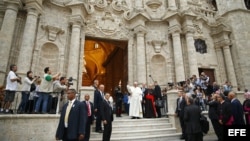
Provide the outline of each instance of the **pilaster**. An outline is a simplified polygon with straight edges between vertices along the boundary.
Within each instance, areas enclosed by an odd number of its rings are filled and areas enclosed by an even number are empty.
[[[145,46],[145,35],[147,32],[145,27],[140,25],[135,28],[136,39],[136,41],[137,39],[136,44],[137,42],[136,47],[137,52],[136,50],[137,55],[136,53],[137,59],[137,81],[140,83],[145,83],[146,81],[146,58],[145,49],[146,51]]]
[[[21,75],[25,76],[27,70],[31,70],[32,60],[33,52],[35,44],[36,30],[38,22],[38,17],[41,13],[42,9],[41,5],[37,4],[37,1],[35,1],[29,0],[31,1],[27,1],[25,9],[27,10],[27,19],[25,24],[23,37],[18,60],[19,72]]]
[[[183,58],[181,42],[180,35],[181,31],[181,27],[179,22],[177,18],[173,18],[168,22],[170,23],[169,28],[169,32],[172,36],[173,44],[174,63],[175,69],[176,82],[184,81],[185,79],[185,74]]]
[[[189,76],[190,76],[194,75],[199,76],[198,69],[197,59],[196,52],[194,44],[194,37],[195,29],[193,25],[192,18],[194,18],[190,16],[186,16],[185,19],[185,21],[183,25],[183,32],[185,35],[187,46],[187,51],[189,67]]]
[[[77,91],[79,90],[79,86],[82,81],[83,80],[77,80],[80,72],[77,70],[79,70],[81,66],[80,63],[82,58],[80,57],[81,49],[80,50],[81,42],[81,32],[83,24],[83,20],[81,15],[71,15],[70,18],[69,22],[72,26],[72,31],[70,43],[68,67],[67,73],[67,77],[72,77],[74,82],[74,84],[72,87],[76,89]]]
[[[1,46],[0,55],[1,64],[0,69],[0,83],[4,85],[4,81],[6,73],[9,70],[8,63],[13,37],[16,21],[18,10],[18,9],[22,7],[22,4],[20,0],[4,0],[4,4],[6,5],[6,9],[2,24],[0,34],[0,42]]]

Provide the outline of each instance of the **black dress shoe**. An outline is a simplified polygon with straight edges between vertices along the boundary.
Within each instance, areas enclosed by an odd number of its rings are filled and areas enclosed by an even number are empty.
[[[136,117],[132,117],[131,119],[136,119]]]

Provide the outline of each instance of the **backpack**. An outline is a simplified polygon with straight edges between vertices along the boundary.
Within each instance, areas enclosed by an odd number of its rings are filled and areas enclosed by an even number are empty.
[[[200,118],[200,122],[201,128],[203,133],[207,134],[209,130],[209,121],[206,119],[208,118],[203,115],[201,115]]]

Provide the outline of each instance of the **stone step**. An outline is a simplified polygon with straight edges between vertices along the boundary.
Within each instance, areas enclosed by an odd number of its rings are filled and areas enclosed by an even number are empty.
[[[118,131],[114,131],[113,129],[112,133],[112,137],[114,138],[125,137],[129,136],[132,137],[144,137],[146,135],[151,135],[168,134],[172,134],[176,133],[176,128],[170,128],[156,129],[152,130],[150,129],[146,130],[142,128],[141,130],[132,130],[133,128],[132,126],[130,130]],[[103,136],[101,135],[103,134],[99,133],[92,132],[91,134],[91,138],[100,138]]]
[[[165,140],[172,141],[179,141],[179,136],[180,138],[181,133],[177,133],[167,134],[163,133],[163,134],[150,135],[144,134],[144,136],[127,136],[117,137],[113,137],[113,133],[111,136],[111,141],[167,141]],[[91,136],[90,141],[102,141],[102,136],[98,138],[95,138]]]
[[[125,124],[121,124],[117,123],[112,125],[113,132],[114,131],[124,131],[131,130],[131,126],[133,129],[133,130],[137,130],[146,129],[144,130],[152,129],[156,129],[171,128],[172,126],[172,124],[170,123],[164,122],[166,123],[161,123],[155,122],[157,123],[149,123],[137,124],[137,123],[133,125]],[[95,131],[95,126],[92,126],[92,131]]]
[[[153,118],[147,119],[149,118],[135,119],[116,119],[118,118],[114,119],[113,124],[113,125],[117,124],[122,125],[134,125],[136,123],[137,125],[145,123],[153,123],[151,124],[156,123],[169,123],[169,118]]]

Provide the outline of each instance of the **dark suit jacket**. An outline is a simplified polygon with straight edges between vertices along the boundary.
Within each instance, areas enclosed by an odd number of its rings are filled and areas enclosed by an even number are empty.
[[[102,98],[101,94],[99,90],[95,90],[94,95],[94,109],[96,109],[100,110],[100,107],[103,100],[103,96]]]
[[[68,121],[67,135],[68,139],[76,139],[78,138],[80,134],[85,134],[85,128],[87,115],[86,112],[85,108],[86,109],[85,105],[81,102],[77,100],[75,100],[72,106],[69,114]],[[64,119],[66,113],[66,109],[68,105],[68,103],[67,103],[63,106],[60,118],[59,123],[57,130],[56,135],[57,138],[62,139],[64,134],[64,130],[65,126]]]
[[[108,124],[112,122],[113,120],[113,113],[112,108],[106,100],[103,100],[102,103],[101,108],[100,112],[101,110],[101,115],[102,121],[105,120],[106,120]]]
[[[214,120],[219,120],[218,109],[219,102],[217,101],[213,101],[215,100],[208,102],[209,108],[208,115],[211,120],[213,119]]]
[[[200,116],[201,112],[200,108],[196,105],[194,104],[190,104],[192,105],[187,105],[184,110],[184,121],[186,126],[186,130],[185,130],[187,134],[200,133],[202,132],[200,122]]]
[[[94,119],[94,108],[93,103],[89,101],[91,109],[91,119],[90,123],[93,123]],[[88,114],[88,109],[86,101],[83,101],[84,106],[85,104],[86,110],[86,114]]]
[[[243,107],[242,105],[238,99],[235,99],[231,102],[232,106],[232,113],[234,117],[234,124],[239,125],[244,125],[244,117],[243,119],[244,115]]]
[[[161,89],[159,85],[156,85],[154,89],[156,98],[158,99],[158,98],[162,99]]]
[[[220,116],[223,123],[224,124],[226,124],[229,120],[232,115],[232,108],[231,103],[230,103],[225,100],[222,104],[220,103],[218,107],[218,111],[219,117],[220,119]]]

